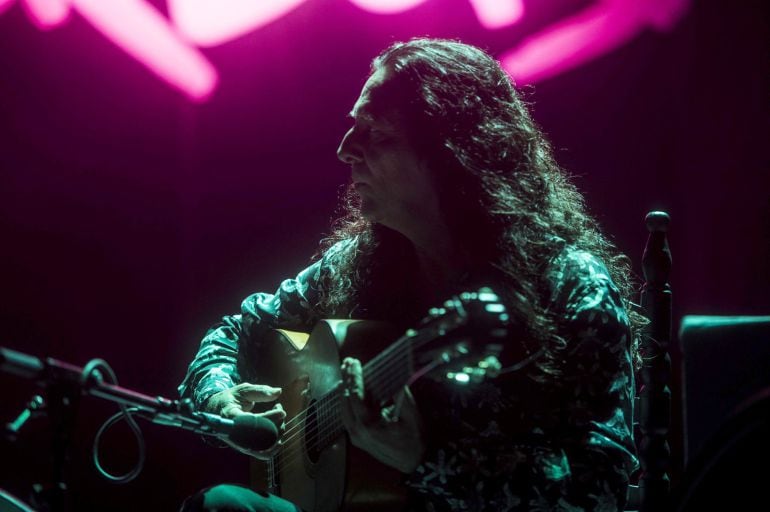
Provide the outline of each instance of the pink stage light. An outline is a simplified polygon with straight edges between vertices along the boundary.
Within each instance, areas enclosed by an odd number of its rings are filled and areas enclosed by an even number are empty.
[[[283,16],[308,0],[168,0],[169,14],[174,24],[187,40],[197,45],[206,47],[218,45],[255,30]]]
[[[654,0],[646,3],[635,0],[603,0],[570,17],[566,18],[527,38],[521,45],[503,54],[500,59],[505,68],[518,83],[535,83],[577,67],[601,55],[608,53],[629,41],[649,27],[661,30],[669,30],[684,14],[689,6],[689,0]]]
[[[107,37],[170,84],[180,89],[192,99],[198,101],[203,101],[212,93],[218,81],[218,75],[214,68],[198,50],[184,43],[166,19],[154,8],[141,0],[70,0],[77,11]]]
[[[488,29],[496,29],[511,25],[519,21],[524,16],[524,7],[523,0],[470,0],[477,17],[482,26]]]
[[[70,10],[70,0],[24,0],[23,4],[26,8],[28,14],[35,24],[40,28],[44,30],[50,29],[64,22],[68,17]]]
[[[427,0],[350,0],[351,3],[369,12],[377,14],[395,14],[400,13],[415,7],[425,2]]]
[[[144,0],[21,0],[30,16],[39,27],[47,29],[63,22],[71,9],[78,12],[108,38],[173,86],[181,90],[194,100],[203,101],[212,93],[218,82],[217,72],[195,46],[211,46],[224,43],[276,20],[308,0],[168,0],[171,22]],[[600,0],[582,11],[557,22],[526,39],[521,45],[503,54],[500,59],[510,74],[520,83],[532,83],[554,76],[583,64],[624,44],[646,29],[670,30],[688,10],[690,0]],[[481,24],[490,30],[515,23],[524,15],[523,0],[469,0]],[[363,9],[378,14],[396,14],[416,7],[427,0],[348,0]],[[0,0],[0,13],[12,4],[13,0]]]
[[[0,0],[0,14],[7,9],[7,8],[11,6],[11,5],[14,0]]]

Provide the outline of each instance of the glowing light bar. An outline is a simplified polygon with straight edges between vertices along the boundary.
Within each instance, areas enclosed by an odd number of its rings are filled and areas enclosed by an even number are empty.
[[[70,0],[25,0],[24,4],[30,17],[40,29],[50,29],[64,22],[68,17],[70,10]]]
[[[470,0],[476,15],[481,25],[488,29],[497,29],[514,24],[520,20],[524,15],[524,7],[523,0]]]
[[[72,0],[73,6],[101,32],[125,51],[144,64],[161,78],[184,92],[193,100],[203,101],[212,93],[218,81],[218,75],[214,68],[198,50],[182,41],[168,22],[154,7],[140,0]]]
[[[377,14],[395,14],[400,13],[415,7],[425,2],[427,0],[350,0],[351,3],[369,12]]]
[[[308,0],[168,0],[169,15],[181,34],[189,41],[199,46],[212,46],[224,43],[253,31],[283,16]]]
[[[15,0],[0,0],[0,13],[2,13],[6,8],[10,7],[12,3]]]
[[[609,53],[632,39],[648,27],[664,30],[669,29],[683,16],[689,5],[689,0],[655,0],[647,4],[632,0],[603,0],[570,17],[564,19],[529,37],[518,47],[503,54],[500,58],[503,65],[518,83],[534,83],[577,67],[603,54]]]
[[[105,36],[164,80],[198,102],[207,99],[218,84],[217,71],[195,46],[211,46],[225,43],[278,19],[308,0],[168,0],[170,21],[145,0],[20,0],[33,22],[42,29],[48,29],[65,22],[72,10],[76,11],[91,23]],[[500,59],[507,71],[520,83],[533,83],[556,75],[585,63],[624,44],[646,29],[670,30],[687,11],[691,0],[599,0],[580,12],[557,22],[528,38],[519,46],[503,54]],[[523,0],[469,0],[480,23],[490,30],[518,22],[525,13]],[[396,14],[418,6],[427,0],[348,0],[361,8],[376,14]],[[0,0],[0,13],[12,4],[13,0]]]

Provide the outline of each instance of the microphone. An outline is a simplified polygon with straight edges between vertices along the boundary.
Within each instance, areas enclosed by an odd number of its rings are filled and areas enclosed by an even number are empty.
[[[268,449],[276,443],[279,436],[277,427],[272,421],[266,418],[250,414],[239,415],[232,419],[225,418],[214,414],[202,412],[194,412],[188,415],[161,413],[150,418],[154,423],[178,427],[192,431],[202,435],[210,436],[225,440],[239,447],[254,451],[263,451]]]
[[[172,400],[159,396],[153,397],[103,381],[101,373],[91,363],[84,369],[65,362],[50,358],[42,360],[34,356],[0,346],[0,373],[8,373],[35,381],[41,384],[51,385],[62,383],[76,387],[78,392],[105,399],[137,409],[134,413],[158,424],[177,427],[204,435],[217,437],[240,447],[255,451],[265,451],[277,442],[279,435],[275,424],[267,418],[248,414],[229,419],[209,413],[194,411],[189,400]]]
[[[233,421],[233,426],[228,435],[229,441],[236,445],[255,451],[262,451],[271,447],[278,441],[279,435],[278,430],[274,422],[266,418],[252,415],[243,415],[236,417]]]

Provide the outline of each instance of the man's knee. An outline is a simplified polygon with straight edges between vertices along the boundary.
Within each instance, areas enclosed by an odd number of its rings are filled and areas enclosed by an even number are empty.
[[[288,501],[266,493],[256,492],[242,486],[227,484],[222,484],[201,491],[189,497],[182,506],[180,512],[299,512],[298,508]]]

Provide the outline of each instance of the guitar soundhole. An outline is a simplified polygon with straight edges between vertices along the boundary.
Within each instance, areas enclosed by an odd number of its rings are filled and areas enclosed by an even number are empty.
[[[317,463],[320,455],[320,427],[316,400],[311,401],[306,414],[305,421],[304,437],[305,451],[308,457],[312,463]]]

